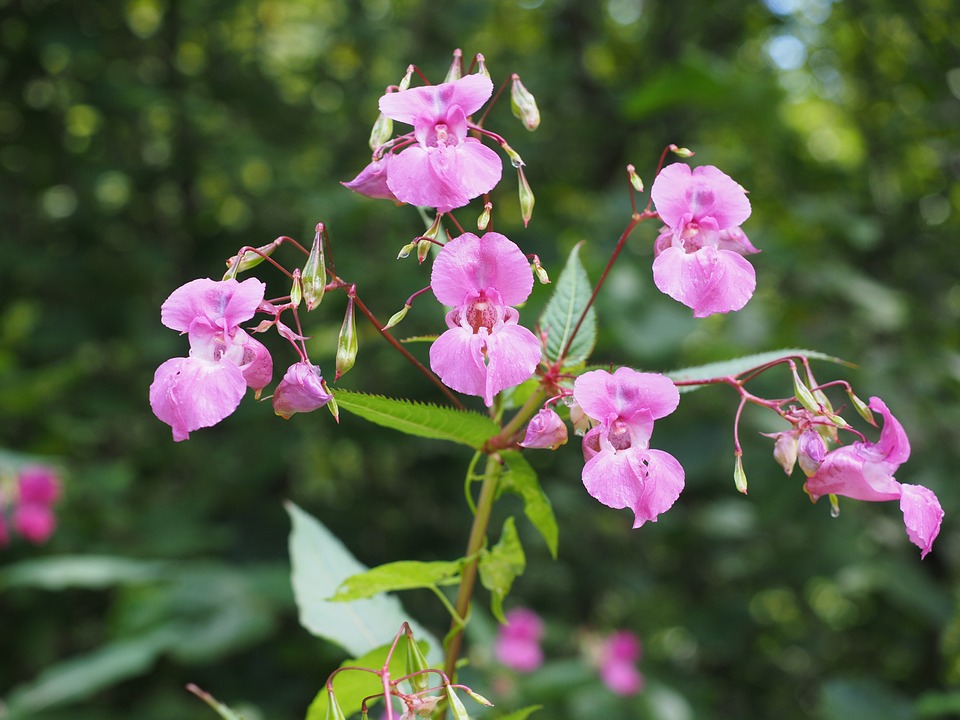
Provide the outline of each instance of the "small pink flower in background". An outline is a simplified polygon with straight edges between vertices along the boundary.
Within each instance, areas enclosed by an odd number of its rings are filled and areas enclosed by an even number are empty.
[[[266,347],[239,328],[240,323],[252,318],[264,297],[265,284],[253,278],[244,281],[199,279],[188,283],[175,290],[161,307],[161,320],[167,327],[187,334],[190,344],[190,357],[169,359],[159,367],[150,388],[150,403],[156,417],[171,426],[175,442],[187,439],[191,431],[214,425],[235,411],[248,387],[259,391],[271,381],[272,361]]]
[[[641,644],[639,639],[634,633],[627,631],[619,631],[614,633],[605,640],[600,653],[600,676],[605,685],[614,693],[620,695],[633,695],[643,689],[644,683],[644,677],[639,671],[636,665],[641,655]]]
[[[493,93],[493,81],[481,74],[470,74],[455,81],[433,86],[419,87],[386,94],[379,101],[380,111],[388,118],[414,126],[415,143],[395,154],[385,168],[387,188],[397,200],[415,205],[433,207],[442,213],[466,205],[471,199],[490,191],[499,181],[502,174],[502,162],[496,153],[468,134],[468,117],[481,108]],[[363,171],[353,182],[367,190],[382,191],[376,183],[371,184],[379,169],[369,167],[366,178]]]
[[[520,672],[531,672],[543,664],[543,655],[540,643],[544,628],[541,618],[534,611],[524,608],[515,608],[506,613],[507,624],[501,625],[493,647],[496,658],[504,665]]]
[[[638,372],[624,366],[612,373],[602,370],[587,372],[577,378],[574,385],[574,397],[584,412],[598,423],[583,438],[583,451],[586,462],[582,474],[583,483],[591,496],[612,508],[630,508],[635,514],[634,529],[647,521],[654,521],[674,504],[684,486],[684,470],[671,454],[648,448],[655,420],[667,416],[675,410],[679,402],[679,392],[672,381],[660,374]]]
[[[530,421],[527,427],[524,441],[519,444],[526,448],[545,448],[554,449],[566,443],[568,438],[567,428],[556,411],[551,408],[542,408]]]
[[[471,233],[466,233],[448,242],[436,257],[431,273],[431,287],[439,303],[455,308],[446,315],[447,330],[430,347],[430,366],[446,385],[456,391],[482,397],[487,407],[492,405],[494,395],[505,389],[519,384],[533,376],[541,357],[540,343],[532,332],[518,324],[519,312],[511,306],[524,302],[532,291],[533,275],[529,263],[518,246],[501,234],[489,231],[481,238]]]
[[[899,501],[909,539],[921,549],[921,558],[925,557],[938,534],[944,513],[935,494],[926,487],[899,483],[892,475],[910,455],[909,441],[902,427],[879,397],[871,397],[868,407],[883,416],[883,425],[878,443],[859,441],[828,452],[814,474],[807,479],[804,488],[814,502],[824,495],[833,494],[866,501]]]
[[[17,480],[19,502],[28,503],[51,505],[59,499],[61,492],[61,483],[58,474],[52,469],[45,466],[39,465],[35,466],[27,466],[20,470]]]
[[[45,504],[35,503],[20,503],[15,507],[13,515],[13,528],[25,539],[35,544],[41,544],[47,541],[56,529],[56,518],[50,506]]]
[[[4,514],[4,506],[2,498],[0,496],[0,547],[4,547],[9,544],[10,537]]]
[[[41,544],[47,541],[54,532],[57,524],[53,506],[59,499],[61,494],[61,483],[58,473],[50,467],[39,465],[23,467],[17,475],[17,490],[15,500],[10,506],[12,510],[12,528],[23,538],[34,544]],[[5,545],[9,542],[9,533],[3,513],[3,503],[0,499],[0,546]]]
[[[650,193],[660,218],[666,225],[655,242],[654,281],[661,291],[694,310],[695,318],[742,309],[752,295],[756,285],[755,270],[742,256],[758,252],[738,226],[750,216],[751,208],[745,192],[734,180],[713,166],[703,166],[692,169],[681,162],[664,167],[654,182]]]
[[[306,362],[300,362],[290,366],[275,391],[273,397],[273,407],[276,414],[286,419],[298,412],[309,412],[325,405],[332,399],[332,395],[327,391],[323,384],[323,380],[319,367]]]

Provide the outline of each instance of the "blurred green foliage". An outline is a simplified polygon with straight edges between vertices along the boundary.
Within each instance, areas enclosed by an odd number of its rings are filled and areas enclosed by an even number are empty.
[[[758,292],[742,313],[698,321],[651,286],[652,227],[636,232],[599,302],[600,343],[594,360],[662,370],[786,346],[811,347],[858,362],[858,371],[818,366],[821,381],[835,372],[851,380],[862,397],[881,394],[909,431],[914,452],[898,479],[930,486],[948,513],[933,553],[921,564],[893,506],[846,503],[835,521],[772,462],[769,419],[748,412],[744,428],[749,499],[733,492],[732,395],[718,388],[685,396],[679,413],[657,425],[656,444],[682,459],[689,483],[677,506],[658,523],[632,532],[628,517],[597,505],[582,491],[577,444],[532,456],[561,525],[558,562],[523,519],[518,523],[529,564],[506,603],[533,606],[548,619],[548,654],[559,659],[521,685],[500,677],[503,711],[540,701],[553,718],[949,718],[960,694],[958,491],[953,483],[960,421],[960,19],[951,0],[726,0],[687,4],[661,0],[209,0],[0,0],[0,446],[57,460],[69,468],[58,533],[44,549],[15,545],[2,550],[0,693],[9,702],[40,677],[81,667],[120,668],[113,681],[79,688],[78,702],[30,714],[39,718],[207,718],[213,713],[182,688],[192,681],[253,718],[298,718],[341,655],[297,626],[287,575],[285,497],[318,515],[365,563],[458,557],[469,521],[460,486],[468,454],[459,448],[384,432],[346,415],[338,428],[324,412],[284,422],[250,399],[226,422],[176,445],[147,407],[146,392],[157,364],[186,351],[185,340],[159,325],[159,305],[174,288],[195,277],[215,277],[236,249],[287,234],[308,242],[318,219],[328,224],[339,275],[358,282],[361,297],[384,319],[427,282],[411,261],[392,260],[420,227],[414,210],[355,196],[338,185],[364,166],[377,97],[414,62],[436,81],[445,73],[453,47],[483,53],[496,81],[518,71],[541,105],[542,128],[528,135],[502,102],[487,121],[524,157],[537,204],[530,230],[522,230],[511,176],[495,193],[497,225],[555,274],[576,241],[594,278],[629,217],[625,163],[633,162],[649,187],[659,151],[671,141],[697,150],[696,162],[718,165],[750,190],[754,212],[745,229],[757,247]],[[632,628],[645,640],[646,693],[630,700],[611,697],[577,655],[581,629]],[[435,400],[434,390],[363,326],[358,364],[342,386]],[[99,584],[10,579],[31,558],[104,557],[132,562]],[[308,322],[316,359],[330,369],[345,299],[333,294]],[[431,630],[443,634],[442,612],[429,594],[410,593],[403,603]],[[422,300],[400,327],[411,335],[437,331],[443,314]],[[473,625],[474,668],[488,670],[491,626]],[[550,291],[539,287],[529,304],[539,309]]]

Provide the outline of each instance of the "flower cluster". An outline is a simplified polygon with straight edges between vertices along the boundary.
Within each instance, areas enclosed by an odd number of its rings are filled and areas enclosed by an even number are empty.
[[[61,496],[61,482],[58,474],[48,466],[33,465],[22,468],[17,475],[15,493],[9,504],[12,511],[12,527],[21,537],[34,544],[41,544],[47,541],[56,529],[56,518],[53,508]],[[10,538],[5,516],[4,498],[0,493],[0,548],[8,543]]]

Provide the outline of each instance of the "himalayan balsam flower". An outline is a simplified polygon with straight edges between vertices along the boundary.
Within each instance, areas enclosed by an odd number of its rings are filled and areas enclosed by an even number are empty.
[[[524,441],[519,444],[526,448],[544,448],[555,449],[567,442],[568,438],[567,428],[556,411],[551,408],[543,408],[528,423]]]
[[[56,517],[50,505],[39,503],[21,503],[16,506],[13,515],[13,528],[25,539],[34,544],[41,544],[47,541],[56,529]]]
[[[753,294],[756,284],[755,271],[742,255],[758,253],[738,226],[750,216],[751,208],[745,192],[734,180],[713,166],[701,166],[692,170],[685,164],[677,163],[665,167],[654,181],[651,194],[660,218],[666,225],[656,242],[653,270],[655,284],[661,291],[694,310],[695,318],[742,309]]]
[[[489,231],[481,238],[471,233],[466,233],[448,242],[436,257],[431,273],[431,287],[439,303],[455,308],[446,315],[447,330],[430,347],[430,366],[446,385],[456,391],[482,397],[487,406],[492,406],[494,394],[521,383],[533,376],[541,357],[540,343],[531,331],[517,324],[519,313],[513,306],[526,300],[532,290],[533,278],[529,263],[517,245],[501,234]]]
[[[539,643],[543,633],[543,623],[539,616],[531,610],[523,608],[515,608],[506,613],[507,624],[500,626],[493,648],[496,658],[505,666],[520,672],[531,672],[543,664],[543,654]]]
[[[674,504],[684,486],[684,470],[671,454],[648,448],[654,421],[672,413],[679,404],[679,393],[672,381],[662,375],[638,372],[624,366],[612,373],[602,370],[587,372],[577,378],[574,385],[574,396],[586,415],[599,423],[583,436],[583,451],[586,462],[582,474],[583,483],[590,495],[605,505],[614,508],[630,508],[635,514],[634,529],[647,521],[654,521]]]
[[[935,494],[924,486],[899,483],[892,475],[910,455],[909,441],[902,427],[879,397],[871,397],[868,407],[883,416],[883,425],[878,443],[859,441],[828,452],[816,472],[807,479],[804,488],[814,502],[824,495],[833,494],[866,501],[899,501],[909,539],[921,549],[921,558],[926,556],[939,532],[942,518],[944,513]]]
[[[319,367],[306,362],[299,362],[290,366],[275,391],[273,397],[273,407],[276,414],[286,419],[298,412],[309,412],[325,405],[332,399],[332,395],[324,388],[322,376]]]
[[[266,285],[252,278],[244,281],[199,279],[192,281],[174,291],[161,307],[161,322],[168,327],[187,334],[190,344],[190,357],[169,359],[159,367],[150,388],[150,403],[156,417],[171,426],[175,442],[185,440],[193,430],[214,425],[235,411],[248,386],[258,391],[268,384],[272,375],[272,361],[266,347],[239,328],[240,323],[252,318],[263,299]]]
[[[644,678],[636,666],[641,654],[641,644],[639,639],[634,633],[627,631],[617,631],[607,638],[602,647],[600,657],[600,676],[605,685],[615,694],[624,696],[636,694],[644,687]]]
[[[414,126],[415,143],[395,155],[385,167],[387,188],[400,201],[416,205],[434,207],[441,213],[465,205],[472,199],[491,190],[501,180],[502,162],[496,153],[468,134],[468,117],[482,107],[492,94],[493,85],[490,79],[481,74],[471,74],[454,81],[434,86],[419,87],[386,94],[379,101],[380,110],[388,118]]]

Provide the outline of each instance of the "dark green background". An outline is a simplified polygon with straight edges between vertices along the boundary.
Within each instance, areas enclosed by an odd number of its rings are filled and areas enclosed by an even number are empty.
[[[463,550],[469,518],[460,489],[467,453],[319,412],[284,422],[250,398],[223,424],[176,445],[147,406],[147,388],[159,363],[186,352],[186,341],[159,323],[159,305],[174,288],[195,277],[217,277],[236,248],[288,234],[308,243],[318,219],[329,227],[337,269],[383,319],[427,282],[426,268],[392,258],[423,227],[414,210],[356,196],[338,185],[363,167],[378,96],[414,62],[439,82],[454,48],[483,53],[496,82],[518,71],[541,105],[542,127],[529,135],[500,103],[486,122],[523,156],[538,203],[529,230],[521,227],[511,173],[494,193],[497,226],[558,275],[563,256],[582,238],[587,267],[595,278],[630,215],[624,167],[630,161],[649,185],[661,149],[671,141],[698,151],[693,162],[717,165],[749,190],[754,213],[744,227],[757,248],[758,291],[744,312],[702,320],[656,291],[651,281],[653,225],[635,232],[599,303],[601,337],[595,360],[662,370],[786,346],[810,347],[855,361],[858,371],[817,365],[819,380],[846,376],[863,398],[880,394],[908,429],[914,453],[897,477],[936,491],[948,515],[933,552],[923,563],[905,536],[896,504],[845,503],[835,521],[772,462],[769,417],[748,411],[742,430],[750,496],[733,490],[732,419],[737,399],[723,388],[686,395],[677,414],[658,423],[653,444],[676,454],[687,469],[687,490],[661,522],[632,532],[629,517],[592,502],[579,484],[579,447],[531,456],[562,525],[559,562],[521,520],[530,565],[507,604],[528,604],[548,619],[547,666],[518,687],[495,671],[478,673],[477,688],[507,710],[536,701],[549,705],[542,718],[949,718],[960,710],[960,621],[956,608],[960,495],[956,489],[960,302],[960,19],[951,0],[583,1],[322,0],[69,2],[0,0],[0,447],[59,461],[67,472],[58,533],[41,549],[18,543],[0,551],[3,568],[46,556],[99,554],[171,563],[103,586],[50,590],[9,582],[0,590],[0,697],[68,658],[121,648],[100,683],[81,683],[77,702],[36,714],[36,718],[210,718],[214,714],[182,689],[191,680],[257,718],[298,718],[340,656],[298,626],[285,572],[288,521],[280,503],[289,497],[329,525],[368,565],[403,558],[454,558]],[[648,692],[631,700],[613,699],[579,658],[585,635],[623,627],[642,635]],[[360,359],[342,386],[435,400],[436,392],[363,326]],[[307,321],[314,358],[330,374],[344,299],[334,294]],[[399,329],[412,335],[439,331],[443,312],[424,297]],[[403,598],[424,624],[442,633],[442,610],[428,593]],[[549,290],[538,287],[521,316],[531,323]],[[474,666],[486,670],[483,629],[475,631]],[[790,393],[782,373],[762,388],[774,396]],[[180,633],[173,650],[156,651],[164,632]],[[293,357],[276,342],[277,375]]]

